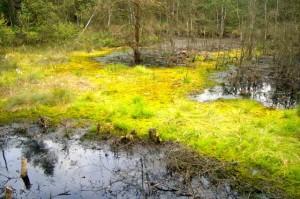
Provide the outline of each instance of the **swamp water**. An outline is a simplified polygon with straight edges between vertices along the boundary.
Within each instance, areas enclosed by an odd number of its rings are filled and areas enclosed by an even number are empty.
[[[63,136],[63,129],[57,129],[57,130],[46,134],[42,133],[40,128],[33,124],[16,124],[12,125],[0,127],[1,158],[0,159],[0,174],[1,196],[4,196],[4,188],[8,186],[12,186],[14,190],[14,198],[70,198],[74,199],[79,198],[197,198],[244,198],[231,188],[230,184],[225,180],[214,185],[209,179],[204,176],[194,176],[188,183],[184,181],[184,177],[178,173],[170,171],[167,166],[166,159],[166,155],[170,149],[167,145],[141,144],[136,144],[128,149],[122,148],[122,144],[118,149],[112,150],[110,144],[103,142],[81,142],[80,138],[86,133],[87,129],[74,129],[71,138],[67,138]],[[30,184],[25,185],[23,181],[20,177],[20,164],[22,155],[28,159],[28,175]]]
[[[141,49],[141,59],[143,60],[141,64],[148,66],[146,67],[156,66],[161,67],[165,67],[173,64],[171,59],[174,54],[170,53],[170,52],[152,49],[143,48],[145,49]],[[113,52],[105,56],[95,58],[96,61],[104,63],[119,63],[124,64],[129,66],[133,66],[135,65],[133,59],[133,51],[131,50],[125,50],[123,51],[119,51]],[[182,61],[183,60],[179,60],[179,62]],[[182,64],[184,63],[179,63]]]
[[[201,102],[207,102],[222,99],[240,99],[245,98],[254,100],[259,102],[265,106],[282,109],[287,108],[292,108],[300,103],[300,78],[299,74],[293,74],[286,77],[286,73],[278,72],[277,68],[268,64],[266,64],[255,66],[254,64],[248,66],[240,67],[230,66],[227,70],[213,74],[211,78],[221,84],[207,90],[206,88],[202,94],[190,96],[190,98]]]

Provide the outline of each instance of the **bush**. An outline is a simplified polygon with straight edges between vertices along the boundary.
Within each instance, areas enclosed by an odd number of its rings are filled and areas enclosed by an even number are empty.
[[[55,24],[52,27],[52,32],[50,32],[50,36],[51,35],[53,41],[64,41],[69,39],[73,39],[75,37],[77,30],[76,32],[76,28],[75,24],[69,22],[65,23],[59,22],[61,23]]]
[[[4,46],[11,45],[14,39],[13,40],[14,36],[14,31],[10,28],[7,26],[6,27],[5,20],[2,18],[0,18],[0,46]]]
[[[38,32],[32,31],[27,31],[29,32],[24,32],[24,35],[26,44],[34,44],[38,43],[42,41],[42,37],[41,39],[40,33],[39,35]]]

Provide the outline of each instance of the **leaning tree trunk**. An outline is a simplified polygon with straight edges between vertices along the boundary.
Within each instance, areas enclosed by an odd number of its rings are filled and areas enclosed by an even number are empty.
[[[141,19],[141,7],[140,0],[135,0],[134,3],[134,14],[135,22],[134,20],[135,34],[135,39],[134,43],[132,47],[134,52],[134,60],[135,64],[138,64],[142,62],[140,48],[140,37]]]

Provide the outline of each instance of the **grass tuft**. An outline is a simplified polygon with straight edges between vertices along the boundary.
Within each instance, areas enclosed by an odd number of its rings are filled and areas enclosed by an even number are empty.
[[[131,113],[131,117],[135,119],[139,119],[150,118],[154,116],[154,115],[153,111],[149,108],[142,97],[138,96],[137,96],[133,98],[133,112]]]
[[[30,91],[24,92],[16,96],[11,97],[6,101],[5,105],[5,109],[14,111],[19,110],[25,109],[36,108],[40,107],[41,105],[52,106],[56,106],[66,104],[71,102],[73,98],[73,96],[70,91],[64,88],[54,87],[48,91],[42,92],[38,92]]]
[[[135,69],[136,73],[137,73],[141,75],[146,75],[151,74],[151,70],[142,65],[137,65],[136,67],[135,65]]]
[[[122,64],[109,64],[111,65],[107,65],[105,68],[106,71],[113,73],[121,70],[125,68],[126,68],[126,66]]]

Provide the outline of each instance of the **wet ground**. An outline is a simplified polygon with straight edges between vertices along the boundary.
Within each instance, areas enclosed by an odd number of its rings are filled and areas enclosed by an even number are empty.
[[[241,67],[230,66],[224,71],[213,74],[211,78],[220,84],[212,88],[205,89],[204,92],[197,95],[190,96],[191,99],[201,102],[208,102],[220,99],[240,99],[245,98],[257,101],[267,107],[283,109],[286,108],[292,108],[296,106],[300,103],[300,62],[290,69],[284,66],[279,67],[272,57],[265,56],[246,64]],[[141,64],[151,67],[153,66],[166,67],[182,65],[183,66],[193,61],[194,56],[201,51],[227,50],[239,47],[238,42],[232,39],[228,39],[220,40],[216,39],[186,38],[175,38],[171,41],[165,41],[161,44],[146,48],[141,48],[141,53],[143,62]],[[134,65],[133,60],[133,50],[127,50],[114,52],[106,56],[96,58],[97,61],[105,63],[122,63],[130,66]]]
[[[46,134],[36,125],[32,124],[12,124],[14,125],[0,127],[1,158],[0,159],[0,196],[4,196],[4,188],[7,186],[12,186],[14,190],[14,198],[70,198],[74,199],[79,198],[183,198],[247,198],[235,191],[226,179],[213,183],[208,176],[200,175],[191,176],[187,182],[184,175],[172,171],[168,168],[166,159],[172,145],[159,145],[142,143],[138,143],[130,147],[119,146],[118,148],[111,149],[111,141],[93,142],[81,142],[80,139],[87,131],[86,129],[73,129],[73,135],[68,138],[64,136],[63,128],[55,130]],[[23,181],[20,177],[20,164],[22,155],[28,159],[28,176],[30,183]],[[263,194],[260,198],[266,198]]]
[[[248,98],[259,102],[267,107],[277,108],[281,109],[294,107],[300,103],[300,75],[298,70],[289,76],[287,76],[287,72],[283,71],[274,64],[271,58],[266,58],[259,63],[250,64],[240,67],[231,66],[225,71],[214,73],[211,78],[219,83],[219,85],[205,90],[202,94],[191,96],[191,98],[201,102],[207,102],[222,99],[237,99]]]
[[[159,67],[169,67],[175,65],[184,65],[190,61],[192,61],[195,53],[201,51],[226,50],[239,47],[237,40],[231,39],[224,39],[222,40],[210,38],[205,39],[203,38],[181,37],[175,37],[168,40],[161,41],[161,43],[154,45],[150,47],[141,47],[141,54],[142,64],[150,67],[154,66]],[[128,49],[122,51],[114,52],[106,56],[96,58],[96,62],[97,61],[104,63],[120,63],[131,66],[135,65],[133,59],[133,49]],[[186,55],[185,52],[189,52]]]
[[[148,67],[168,67],[174,65],[175,63],[178,65],[183,65],[186,60],[186,58],[182,59],[179,59],[175,60],[175,56],[176,57],[182,52],[180,51],[169,51],[161,50],[153,48],[142,48],[141,50],[141,54],[142,64]],[[135,64],[133,60],[133,51],[131,50],[122,50],[124,51],[120,51],[114,52],[106,56],[95,58],[95,60],[104,63],[119,63],[124,64],[130,66],[134,66]]]

